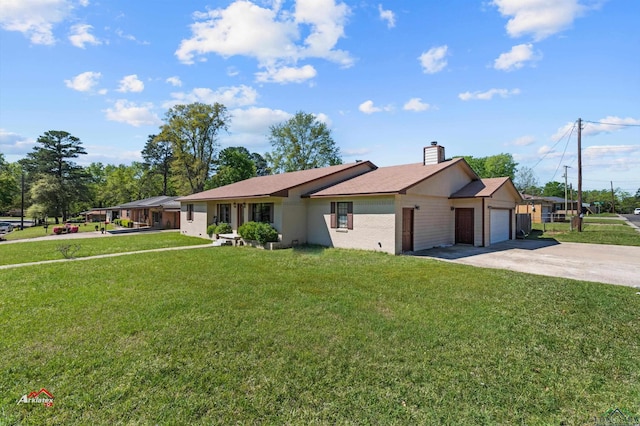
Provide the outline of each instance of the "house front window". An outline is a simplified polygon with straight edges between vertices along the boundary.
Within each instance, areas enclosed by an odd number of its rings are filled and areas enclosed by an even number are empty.
[[[218,204],[218,214],[217,212],[218,221],[230,224],[231,222],[231,204]]]
[[[194,204],[187,204],[187,221],[193,221]]]
[[[256,222],[273,223],[274,215],[273,217],[274,203],[254,203],[250,205],[250,210],[249,212],[250,216],[250,220]]]
[[[346,229],[353,229],[353,202],[331,202],[331,228]]]

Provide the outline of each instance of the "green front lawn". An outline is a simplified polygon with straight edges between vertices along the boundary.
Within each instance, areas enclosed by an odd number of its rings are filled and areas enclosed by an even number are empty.
[[[71,245],[76,258],[105,254],[136,251],[172,247],[205,244],[210,244],[210,241],[201,238],[184,236],[176,232],[164,232],[160,233],[149,233],[131,234],[116,236],[106,236],[98,234],[96,238],[66,239],[39,241],[28,241],[10,244],[0,243],[0,265],[6,265],[60,259],[65,258],[59,248]]]
[[[478,268],[425,259],[356,251],[312,249],[269,251],[235,247],[221,247],[201,250],[172,251],[0,271],[0,424],[21,424],[592,424],[594,418],[617,406],[640,416],[640,297],[630,288]],[[55,396],[53,407],[17,403],[22,395],[45,388]]]
[[[636,246],[640,246],[640,232],[630,226],[623,220],[591,218],[584,219],[581,233],[576,230],[570,230],[570,223],[558,223],[532,224],[532,231],[529,238],[552,238],[561,242],[569,242],[599,244],[606,244]]]
[[[53,235],[53,228],[57,226],[64,226],[64,224],[50,224],[46,230],[43,226],[25,227],[22,231],[16,228],[10,233],[3,235],[3,237],[6,241],[25,239],[29,239]],[[89,223],[85,224],[73,224],[74,226],[78,226],[78,232],[93,232],[100,233],[95,231],[95,226],[104,227],[104,223]],[[108,224],[105,230],[111,230],[116,228],[112,224]]]

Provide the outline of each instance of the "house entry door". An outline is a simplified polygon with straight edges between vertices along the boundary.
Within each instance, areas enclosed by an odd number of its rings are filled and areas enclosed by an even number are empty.
[[[244,204],[240,203],[238,203],[237,206],[237,227],[239,228],[244,222]]]
[[[410,208],[403,208],[402,212],[402,251],[405,252],[414,250],[414,209]]]
[[[455,244],[474,244],[474,208],[456,208],[455,213]]]

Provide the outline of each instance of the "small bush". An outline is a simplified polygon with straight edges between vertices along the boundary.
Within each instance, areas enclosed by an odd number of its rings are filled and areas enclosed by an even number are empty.
[[[223,234],[232,233],[233,231],[232,226],[229,224],[224,222],[220,222],[215,228],[215,233],[218,234]]]
[[[214,224],[212,224],[207,227],[207,233],[209,237],[212,237],[213,234],[216,233],[216,228],[218,227]]]
[[[238,228],[238,234],[244,239],[257,241],[262,244],[269,242],[278,242],[278,231],[269,224],[257,222],[247,222]]]
[[[57,246],[57,250],[62,254],[64,258],[68,259],[72,259],[76,253],[80,250],[81,246],[78,244],[62,244]]]

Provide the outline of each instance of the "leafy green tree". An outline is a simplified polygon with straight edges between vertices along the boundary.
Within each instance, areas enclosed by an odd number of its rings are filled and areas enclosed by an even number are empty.
[[[160,193],[155,195],[174,195],[173,188],[170,187],[171,173],[171,165],[174,159],[173,150],[173,146],[170,141],[161,139],[158,135],[149,135],[147,142],[142,151],[142,155],[144,159],[144,165],[146,168],[146,176],[142,180],[154,182],[154,175],[160,175],[162,179],[161,189]]]
[[[298,171],[333,165],[342,164],[339,149],[331,136],[331,132],[325,123],[321,122],[312,114],[297,112],[295,116],[285,122],[271,126],[269,139],[273,149],[265,157],[275,173]]]
[[[32,204],[27,210],[25,214],[26,217],[34,219],[35,221],[42,220],[47,216],[47,208],[43,204],[39,204],[35,203],[37,204]]]
[[[4,155],[0,152],[0,212],[5,212],[11,208],[14,199],[20,192],[20,187],[12,170],[12,165],[5,161]]]
[[[207,188],[214,188],[230,184],[256,176],[256,166],[249,151],[243,147],[229,147],[222,150],[219,154],[217,164],[217,171],[207,183]]]
[[[515,178],[515,173],[517,165],[511,154],[502,153],[497,155],[486,157],[485,164],[485,173],[487,178],[500,177],[510,177],[513,181]]]
[[[88,199],[87,185],[89,176],[84,169],[71,160],[86,154],[80,140],[65,131],[48,131],[37,139],[37,144],[28,155],[24,164],[32,177],[32,181],[37,183],[37,188],[31,188],[31,193],[34,201],[46,205],[48,209],[54,213],[57,222],[60,215],[65,222],[70,214],[73,203]]]
[[[216,153],[219,146],[218,136],[220,131],[228,129],[230,116],[225,106],[218,103],[211,105],[200,103],[194,103],[186,105],[176,105],[166,113],[165,122],[158,137],[163,141],[171,142],[174,158],[172,165],[178,187],[176,191],[180,194],[188,194],[202,191],[213,167]]]
[[[256,176],[264,176],[272,174],[271,168],[269,166],[267,160],[263,156],[258,153],[251,153],[251,158],[255,165],[256,169]]]
[[[485,157],[480,157],[476,158],[471,156],[464,156],[464,158],[480,178],[509,177],[514,181],[517,164],[513,159],[511,154],[502,153],[497,155]]]
[[[551,182],[547,182],[543,188],[542,193],[543,196],[556,197],[564,197],[565,193],[565,187],[564,183],[553,181]]]
[[[142,198],[140,191],[139,182],[137,176],[138,170],[134,167],[121,164],[117,166],[106,166],[106,180],[104,185],[103,198],[103,204],[106,206],[114,206]]]

